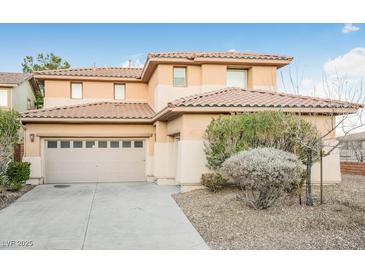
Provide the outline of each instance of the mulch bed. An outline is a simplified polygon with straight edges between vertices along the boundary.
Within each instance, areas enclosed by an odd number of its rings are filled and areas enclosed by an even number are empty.
[[[312,208],[299,204],[297,196],[286,196],[270,208],[265,210],[255,210],[240,202],[236,197],[239,190],[235,188],[227,188],[217,193],[210,192],[206,189],[191,191],[192,192],[174,194],[173,197],[197,230],[212,249],[365,249],[365,177],[359,176],[343,176],[343,182],[335,186],[324,186],[324,193],[325,203],[319,206],[319,187],[314,187],[314,200],[315,204]]]
[[[8,206],[9,205],[24,194],[34,188],[34,186],[32,185],[23,185],[21,189],[17,192],[11,191],[9,191],[0,186],[0,210]]]

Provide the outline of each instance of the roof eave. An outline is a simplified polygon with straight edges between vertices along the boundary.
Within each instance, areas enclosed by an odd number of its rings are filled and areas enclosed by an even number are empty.
[[[42,80],[84,80],[97,81],[118,82],[118,81],[125,82],[140,82],[141,80],[140,78],[136,78],[118,77],[110,77],[90,76],[75,76],[55,75],[48,75],[38,74],[34,76],[35,79]]]
[[[32,123],[74,123],[79,124],[88,123],[99,124],[97,123],[119,124],[124,124],[139,123],[143,124],[148,123],[152,123],[153,118],[148,118],[124,119],[126,118],[120,119],[115,118],[113,119],[100,119],[78,118],[29,118],[25,117],[20,119],[20,120],[23,124]]]
[[[0,87],[15,87],[18,85],[16,84],[10,84],[4,83],[0,83]]]
[[[300,113],[324,115],[341,115],[355,113],[357,112],[358,108],[315,108],[293,107],[209,107],[177,106],[171,106],[164,109],[157,113],[153,119],[154,122],[160,120],[169,120],[173,117],[178,116],[175,114],[194,113],[221,114],[234,113],[254,112],[263,111],[280,111],[288,113]]]

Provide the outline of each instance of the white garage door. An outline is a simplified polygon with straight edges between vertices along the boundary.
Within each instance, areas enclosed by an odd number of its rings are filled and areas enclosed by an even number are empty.
[[[145,181],[145,146],[143,140],[47,140],[45,146],[45,157],[46,183],[72,183],[95,182],[111,182],[134,181]]]

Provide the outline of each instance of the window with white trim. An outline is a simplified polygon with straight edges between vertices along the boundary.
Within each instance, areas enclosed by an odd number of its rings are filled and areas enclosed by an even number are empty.
[[[98,141],[98,148],[107,148],[107,141]]]
[[[0,89],[0,106],[3,107],[7,107],[8,105],[8,90],[4,89]]]
[[[134,141],[134,148],[143,148],[143,141]]]
[[[119,141],[110,141],[110,148],[119,148],[120,144],[119,145]]]
[[[88,148],[94,148],[95,146],[95,141],[86,141],[85,143],[85,147]]]
[[[57,148],[57,141],[48,141],[47,144],[47,148]]]
[[[60,147],[63,148],[70,148],[70,141],[61,141],[60,143]]]
[[[125,84],[115,84],[114,87],[114,99],[117,100],[124,100],[125,98]]]
[[[82,99],[82,83],[71,83],[71,98],[74,99]]]
[[[173,70],[173,86],[176,87],[186,87],[186,67],[174,67]]]
[[[73,148],[83,148],[83,141],[73,141]]]
[[[122,148],[131,148],[131,141],[122,141]]]
[[[226,83],[228,87],[232,87],[247,88],[247,70],[241,69],[227,69],[227,76]]]

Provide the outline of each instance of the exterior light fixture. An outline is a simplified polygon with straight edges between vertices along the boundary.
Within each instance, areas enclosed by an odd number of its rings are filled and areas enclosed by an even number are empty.
[[[34,142],[35,136],[35,134],[31,133],[30,136],[30,141],[33,142]]]

